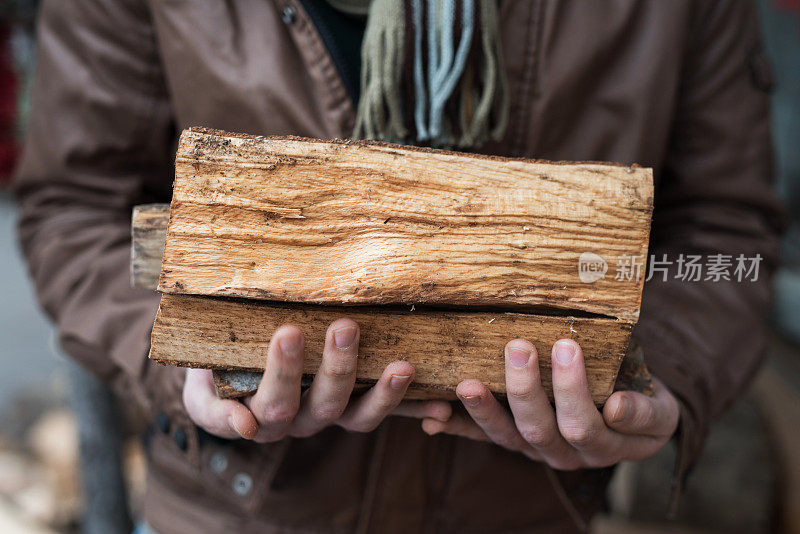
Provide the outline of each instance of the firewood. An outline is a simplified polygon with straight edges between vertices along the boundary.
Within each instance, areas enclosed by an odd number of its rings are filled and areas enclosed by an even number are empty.
[[[161,292],[323,304],[434,304],[448,306],[490,306],[519,311],[556,309],[594,313],[634,323],[638,318],[643,280],[609,275],[587,284],[577,275],[581,254],[592,253],[609,263],[646,255],[652,204],[652,170],[644,168],[592,163],[550,163],[448,152],[376,143],[257,137],[191,128],[182,134],[176,158],[176,172],[168,231],[159,286]]]
[[[167,204],[138,205],[134,210],[133,227],[132,265],[139,265],[139,276],[131,278],[135,287],[146,289],[155,290],[161,266],[161,256],[164,246],[169,209]],[[653,387],[639,347],[633,347],[624,357],[613,390],[628,389],[652,395]],[[233,398],[246,396],[254,393],[260,383],[261,371],[224,370],[214,369],[214,381],[218,395],[222,398]],[[430,390],[419,389],[415,386],[410,393],[410,397],[432,397]],[[212,307],[211,311],[200,311],[201,316],[220,312],[214,310],[218,299],[205,299],[204,304]],[[262,357],[263,346],[257,348],[250,346],[253,351],[253,358]],[[343,308],[342,315],[350,315],[354,308]],[[599,323],[604,327],[613,323],[601,319]],[[359,378],[360,385],[370,384],[367,380]],[[493,318],[487,318],[487,324],[494,324]],[[238,350],[243,350],[247,347],[240,345]],[[539,348],[547,353],[547,347]],[[447,390],[438,393],[447,395]],[[449,340],[457,344],[459,340]],[[223,336],[222,343],[227,344]],[[599,337],[603,332],[596,332]],[[142,251],[147,251],[143,257]],[[187,334],[179,333],[182,337]]]
[[[298,326],[307,336],[304,373],[314,374],[320,364],[325,334],[330,323],[340,317],[350,317],[359,324],[361,332],[357,368],[357,381],[369,385],[379,378],[387,364],[396,360],[406,360],[414,366],[415,374],[408,398],[455,398],[453,390],[460,381],[469,378],[481,379],[493,392],[505,393],[504,345],[515,337],[526,338],[537,347],[542,382],[547,391],[551,391],[550,346],[560,338],[572,338],[582,346],[592,398],[599,404],[612,392],[620,362],[624,356],[631,329],[630,324],[609,319],[561,316],[541,316],[518,313],[396,309],[392,307],[346,307],[262,302],[250,300],[164,294],[162,298],[154,331],[150,357],[161,363],[222,370],[263,371],[271,335],[280,325],[289,323]]]
[[[132,217],[132,229],[131,262],[130,267],[131,283],[132,287],[156,288],[160,272],[168,222],[170,213],[168,204],[147,204],[134,207]]]
[[[645,258],[652,202],[652,175],[650,169],[593,163],[552,163],[479,156],[374,143],[256,137],[190,128],[182,136],[176,160],[176,180],[162,265],[158,246],[136,242],[160,238],[156,228],[166,220],[164,207],[159,216],[139,218],[140,225],[159,221],[143,232],[134,231],[133,284],[148,287],[154,282],[146,273],[161,269],[158,289],[164,293],[152,335],[151,357],[158,362],[215,369],[215,383],[221,396],[237,396],[254,392],[263,369],[269,337],[278,325],[291,321],[306,333],[308,344],[305,372],[311,377],[318,366],[326,327],[337,317],[348,316],[360,323],[362,331],[357,377],[360,387],[373,383],[389,361],[406,358],[417,370],[408,398],[452,398],[455,385],[464,378],[479,378],[500,395],[504,390],[502,346],[513,337],[526,337],[538,347],[543,384],[550,390],[549,355],[553,341],[567,336],[583,346],[593,399],[600,405],[612,391],[639,309],[643,277],[613,273],[613,262]],[[647,390],[652,387],[644,366],[624,366],[625,374],[639,373],[634,383],[621,376],[618,387]],[[587,280],[577,270],[585,255],[602,266]],[[137,251],[148,251],[146,261],[137,261]]]

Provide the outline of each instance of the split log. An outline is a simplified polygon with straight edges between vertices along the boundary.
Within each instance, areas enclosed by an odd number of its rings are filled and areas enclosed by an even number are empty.
[[[168,204],[147,204],[134,207],[132,215],[131,246],[131,260],[130,267],[131,283],[132,287],[151,288],[156,288],[161,269],[162,257],[166,239],[167,226],[170,213]]]
[[[191,128],[180,137],[167,240],[159,285],[160,292],[323,304],[432,304],[444,306],[492,306],[514,311],[552,310],[581,311],[635,322],[638,318],[643,280],[616,276],[613,270],[593,283],[584,283],[577,274],[581,255],[591,253],[612,266],[633,257],[643,260],[647,252],[653,190],[651,169],[598,163],[553,163],[466,154],[369,142],[326,141],[296,138],[267,138]]]
[[[131,277],[134,287],[155,290],[161,266],[161,256],[164,246],[169,208],[167,204],[138,205],[134,210],[133,223],[132,265],[138,265],[138,276]],[[231,365],[209,365],[202,360],[207,356],[201,351],[213,349],[201,343],[182,356],[188,360],[187,366],[198,366],[207,365],[214,369],[214,381],[218,395],[222,398],[233,398],[246,396],[254,393],[261,381],[261,371],[231,370]],[[652,394],[652,383],[642,357],[641,350],[635,347],[624,358],[614,385],[614,390],[628,389]],[[218,316],[223,312],[218,305],[219,299],[210,298],[195,301],[193,308],[201,317]],[[239,341],[237,351],[246,355],[241,359],[262,359],[268,340],[264,339],[258,345],[243,345],[240,341],[246,337],[233,337]],[[421,389],[414,386],[408,397],[424,398],[434,396],[438,393],[447,395],[447,389],[441,392]],[[220,330],[215,335],[221,345],[236,344],[237,340],[231,340],[230,333]],[[201,336],[186,340],[187,332],[175,332],[182,343],[191,347]],[[599,318],[596,323],[602,326],[595,339],[602,339],[603,329],[617,322]],[[365,312],[363,308],[341,308],[341,314],[352,316],[353,311]],[[359,369],[359,386],[369,385],[369,381]],[[389,360],[375,363],[380,366],[400,356],[392,353]],[[296,312],[301,305],[285,306],[290,311]],[[327,326],[324,322],[315,328],[323,333]],[[494,324],[490,313],[485,318],[487,325]],[[464,341],[450,339],[445,341],[459,345]],[[545,355],[549,354],[547,347],[538,347]],[[228,322],[212,325],[219,329]],[[263,364],[256,363],[253,367],[260,369]],[[192,321],[193,317],[184,317],[184,321]],[[196,352],[201,352],[200,356],[191,356]],[[201,305],[210,308],[198,310]],[[246,322],[250,323],[253,319],[248,317]],[[280,304],[272,308],[282,308]],[[228,353],[224,347],[222,353]],[[415,318],[420,317],[421,310]],[[332,308],[324,308],[331,312]]]
[[[165,294],[162,298],[153,333],[154,343],[149,357],[161,363],[203,368],[246,371],[263,371],[271,335],[282,324],[290,323],[300,327],[307,339],[304,373],[313,375],[319,367],[327,327],[337,318],[348,316],[359,324],[361,332],[356,377],[361,384],[375,383],[388,363],[401,359],[415,366],[415,375],[408,398],[454,398],[454,387],[465,378],[478,378],[490,389],[499,394],[505,393],[504,345],[515,337],[526,338],[537,347],[542,383],[547,391],[551,391],[550,348],[558,339],[573,338],[582,346],[591,394],[596,403],[602,403],[612,392],[620,362],[624,356],[631,330],[630,324],[608,319],[559,316],[540,316],[516,313],[468,312],[397,309],[385,307],[345,307],[270,303],[248,300]]]
[[[315,373],[326,326],[337,317],[350,316],[363,326],[357,377],[359,385],[372,384],[388,362],[403,357],[418,369],[409,397],[451,398],[456,384],[464,378],[481,378],[493,391],[504,393],[502,348],[511,337],[527,337],[538,347],[543,379],[549,391],[549,348],[555,340],[571,336],[583,346],[593,399],[601,404],[611,392],[639,310],[643,278],[613,272],[614,263],[646,256],[652,200],[652,177],[650,169],[591,163],[566,164],[488,157],[371,143],[256,137],[191,128],[182,135],[176,163],[176,179],[159,287],[164,294],[153,332],[151,357],[160,362],[214,369],[218,393],[229,397],[253,392],[263,365],[272,330],[287,321],[303,328],[309,342],[306,373]],[[580,259],[586,254],[603,263],[601,272],[587,283],[579,275]],[[626,373],[640,372],[632,388],[650,384],[644,366],[628,366]],[[157,253],[150,252],[150,265],[157,269]],[[416,313],[399,305],[416,303]],[[632,383],[621,378],[619,388]]]

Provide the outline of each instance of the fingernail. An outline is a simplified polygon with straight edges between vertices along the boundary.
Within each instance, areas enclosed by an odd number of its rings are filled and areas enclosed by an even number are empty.
[[[614,414],[612,422],[614,423],[618,423],[624,420],[627,414],[628,409],[627,408],[627,403],[624,401],[620,401],[616,410]]]
[[[390,381],[390,387],[393,389],[402,389],[410,378],[410,375],[392,375]]]
[[[508,351],[508,357],[510,362],[513,367],[518,368],[523,368],[527,365],[529,360],[530,360],[531,352],[527,350],[519,348],[509,348]]]
[[[481,395],[472,395],[470,396],[462,396],[461,398],[464,404],[470,407],[475,407],[479,405],[481,401]]]
[[[300,353],[301,349],[300,344],[295,335],[282,337],[279,341],[279,346],[283,354],[289,356],[294,356]]]
[[[564,365],[568,365],[572,360],[575,354],[575,350],[574,346],[570,343],[564,342],[559,342],[556,344],[555,357],[559,364]]]
[[[338,349],[342,350],[347,348],[351,346],[355,340],[356,332],[356,328],[352,326],[336,330],[333,334],[334,340],[336,345]]]
[[[228,423],[230,428],[238,434],[243,437],[242,433],[235,425],[233,416],[229,416],[228,419]]]

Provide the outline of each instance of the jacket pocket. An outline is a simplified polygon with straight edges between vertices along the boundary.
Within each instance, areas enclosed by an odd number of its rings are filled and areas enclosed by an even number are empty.
[[[288,450],[290,439],[268,444],[259,444],[243,440],[228,440],[215,437],[193,426],[175,424],[173,428],[164,427],[154,429],[149,440],[148,451],[151,473],[159,478],[164,485],[183,498],[190,500],[197,497],[217,503],[221,507],[237,509],[251,513],[261,508],[278,470]]]

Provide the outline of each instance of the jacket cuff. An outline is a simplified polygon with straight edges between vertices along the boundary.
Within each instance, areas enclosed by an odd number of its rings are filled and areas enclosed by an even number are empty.
[[[679,424],[673,437],[676,447],[676,457],[670,483],[669,516],[674,516],[677,512],[687,479],[703,450],[709,431],[708,419],[697,412],[698,408],[692,404],[691,399],[695,398],[697,385],[674,355],[670,355],[669,342],[660,332],[640,324],[634,331],[634,337],[643,349],[645,361],[652,375],[658,377],[678,400],[680,413]]]

